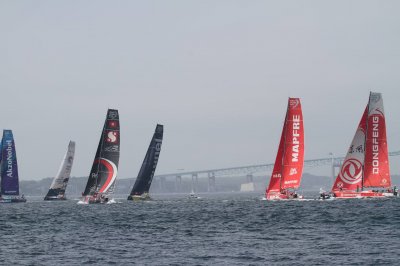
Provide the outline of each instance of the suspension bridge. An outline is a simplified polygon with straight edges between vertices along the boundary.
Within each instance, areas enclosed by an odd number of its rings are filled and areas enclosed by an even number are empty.
[[[159,180],[161,184],[167,180],[165,179],[175,178],[176,187],[180,187],[183,178],[192,178],[192,186],[195,187],[198,182],[198,178],[208,178],[208,191],[215,191],[215,181],[216,177],[237,176],[241,175],[246,177],[247,182],[253,182],[253,174],[259,173],[263,173],[267,172],[272,171],[274,164],[260,164],[256,165],[241,166],[226,168],[192,171],[181,172],[157,175],[153,178]],[[306,160],[304,162],[304,167],[310,168],[331,165],[331,174],[333,180],[335,177],[335,168],[339,167],[343,164],[344,157],[334,157],[332,153],[330,153],[330,157],[316,159]],[[393,151],[389,152],[389,156],[400,156],[400,151]]]

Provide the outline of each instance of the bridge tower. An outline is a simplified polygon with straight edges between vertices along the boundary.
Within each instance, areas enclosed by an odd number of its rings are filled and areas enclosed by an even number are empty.
[[[198,175],[197,173],[193,173],[192,176],[192,190],[193,192],[197,192],[198,180]]]
[[[175,191],[179,193],[180,191],[181,193],[182,187],[182,177],[181,175],[177,175],[175,178]]]
[[[215,173],[213,172],[209,172],[208,175],[208,192],[214,192],[216,191],[215,180]]]

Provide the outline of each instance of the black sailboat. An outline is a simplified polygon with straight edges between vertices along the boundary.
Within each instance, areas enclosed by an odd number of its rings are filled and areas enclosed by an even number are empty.
[[[118,166],[120,151],[120,127],[118,110],[109,109],[106,118],[99,143],[98,147],[85,190],[82,194],[83,198],[79,203],[87,204],[92,203],[106,203],[110,201],[110,197],[114,191],[114,188],[118,170]]]
[[[67,151],[60,166],[59,170],[52,183],[50,187],[48,192],[43,200],[66,200],[65,193],[66,188],[69,180],[72,168],[74,158],[75,150],[75,141],[70,141],[68,146]]]
[[[155,131],[149,146],[145,157],[133,188],[129,196],[128,195],[128,200],[134,200],[149,199],[149,191],[151,184],[156,168],[158,161],[162,143],[163,135],[163,125],[157,124]]]
[[[12,130],[3,130],[3,135],[0,146],[1,153],[0,164],[1,183],[0,198],[0,203],[8,203],[27,202],[23,195],[21,197],[19,194],[19,180],[17,160],[16,154],[15,143],[13,136]]]

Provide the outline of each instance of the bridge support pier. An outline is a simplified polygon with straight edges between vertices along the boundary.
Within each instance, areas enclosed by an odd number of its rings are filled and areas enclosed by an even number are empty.
[[[208,192],[214,192],[216,191],[215,182],[215,175],[212,171],[212,173],[208,173]]]
[[[197,173],[193,174],[192,175],[192,190],[193,192],[197,192],[198,178],[198,177]]]
[[[166,177],[162,176],[159,178],[159,188],[161,192],[163,192],[165,187]]]
[[[246,178],[247,183],[249,183],[253,182],[253,175],[252,174],[248,174],[247,173]]]
[[[175,178],[175,191],[179,193],[180,191],[181,193],[182,185],[182,177],[179,175],[178,174]]]

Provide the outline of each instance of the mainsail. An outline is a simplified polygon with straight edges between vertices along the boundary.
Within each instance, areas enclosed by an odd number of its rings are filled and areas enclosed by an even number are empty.
[[[367,128],[366,144],[365,157],[364,174],[363,187],[391,187],[391,182],[389,166],[388,149],[387,145],[385,116],[384,112],[382,95],[379,93],[370,93],[369,104]]]
[[[53,181],[47,194],[44,199],[46,200],[57,199],[65,199],[65,191],[69,180],[72,167],[74,158],[75,150],[75,142],[71,141],[70,140],[67,151],[60,166],[59,170]]]
[[[266,197],[271,198],[272,194],[278,194],[283,192],[288,189],[297,189],[300,185],[302,175],[304,160],[304,133],[303,118],[300,100],[299,98],[289,98],[288,103],[287,111],[283,128],[280,142],[274,167],[270,181],[270,183],[266,191]]]
[[[19,195],[19,182],[16,153],[15,144],[12,131],[10,130],[3,130],[3,136],[1,146],[1,196],[7,195],[14,196]]]
[[[83,196],[103,195],[106,196],[113,193],[115,182],[117,175],[120,150],[120,127],[118,110],[109,109],[106,118],[99,143],[95,157]]]
[[[162,143],[163,137],[163,125],[157,124],[155,131],[152,138],[145,157],[141,167],[135,183],[128,199],[128,200],[132,199],[132,196],[139,196],[148,193],[150,188],[151,184],[156,168],[158,161]]]

